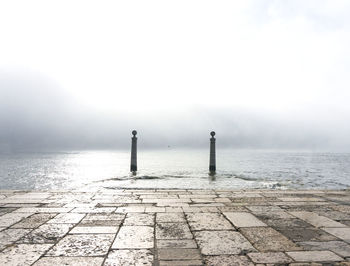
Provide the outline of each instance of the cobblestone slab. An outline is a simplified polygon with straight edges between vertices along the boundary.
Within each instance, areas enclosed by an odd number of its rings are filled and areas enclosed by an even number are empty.
[[[194,232],[195,237],[198,244],[201,249],[202,254],[207,255],[231,255],[240,254],[241,252],[256,251],[249,241],[245,238],[238,232],[232,231],[200,231],[198,232]]]
[[[193,237],[191,232],[187,224],[183,223],[160,223],[156,225],[156,238],[159,239],[192,239]]]
[[[246,227],[253,227],[266,226],[266,224],[261,221],[253,215],[251,213],[245,212],[225,212],[224,214],[237,228]]]
[[[210,266],[214,266],[218,265],[223,266],[230,266],[234,265],[239,266],[254,266],[254,262],[253,264],[246,256],[230,255],[227,255],[229,256],[207,256],[205,257],[205,261],[206,265]]]
[[[52,245],[50,244],[18,244],[20,245],[15,245],[7,248],[0,253],[0,261],[2,265],[11,266],[24,266],[33,264],[36,260],[40,258]]]
[[[192,230],[197,230],[195,231],[202,230],[235,230],[235,229],[230,223],[227,219],[225,219],[223,215],[218,213],[195,213],[191,214],[187,214],[186,216]]]
[[[194,260],[201,259],[201,257],[198,249],[158,249],[158,256],[159,260]]]
[[[157,240],[157,248],[193,248],[197,248],[197,246],[194,240],[190,239],[186,239],[182,240]]]
[[[310,191],[250,190],[246,191],[214,190],[136,190],[110,189],[100,188],[96,191],[83,188],[75,191],[51,191],[39,192],[17,191],[0,191],[0,265],[94,265],[189,265],[290,265],[295,266],[314,265],[350,265],[350,190],[336,191]]]
[[[325,262],[342,261],[343,259],[334,253],[330,251],[300,251],[298,252],[287,252],[288,255],[298,262]]]
[[[15,213],[11,212],[13,213],[7,213],[1,216],[0,217],[0,227],[7,227],[12,225],[33,214],[34,213]]]
[[[86,226],[88,227],[80,226],[76,226],[78,227],[74,227],[70,232],[70,234],[116,234],[119,228],[120,227],[106,226]]]
[[[68,232],[73,226],[72,224],[44,224],[39,227],[31,232],[21,239],[18,241],[21,243],[33,243],[37,244],[52,243],[56,243],[58,240],[60,238],[67,234]]]
[[[154,214],[144,213],[128,213],[124,222],[124,225],[134,226],[138,225],[140,226],[144,225],[153,226],[154,224],[155,215]]]
[[[0,250],[4,249],[5,248],[9,245],[12,244],[19,239],[27,234],[32,230],[29,229],[7,229],[0,232]]]
[[[337,254],[344,257],[350,257],[350,245],[344,242],[340,241],[332,241],[322,242],[310,241],[308,242],[299,242],[298,244],[304,248],[306,250],[328,250],[332,251]]]
[[[203,264],[201,260],[173,260],[169,261],[159,261],[159,266],[202,266]]]
[[[37,262],[32,265],[35,266],[45,266],[60,265],[81,266],[101,266],[105,258],[101,257],[41,257]]]
[[[184,215],[181,210],[181,213],[158,213],[156,219],[157,223],[176,223],[174,222],[185,223],[186,221]]]
[[[48,221],[48,223],[64,223],[73,224],[78,223],[82,220],[85,215],[86,214],[72,213],[63,213],[59,214],[54,218]]]
[[[301,248],[299,247],[285,236],[273,229],[268,227],[254,227],[250,228],[241,228],[240,230],[243,235],[260,251],[264,252],[273,251],[284,251],[301,250]]]
[[[122,226],[113,244],[112,249],[148,249],[154,247],[154,228],[150,226]]]
[[[53,218],[57,215],[56,213],[44,214],[46,213],[42,213],[40,214],[35,214],[29,217],[24,219],[20,222],[13,225],[11,228],[25,228],[32,229],[36,228]]]
[[[114,250],[110,252],[109,253],[105,263],[104,266],[134,265],[137,266],[152,266],[153,264],[153,255],[151,251],[149,250],[141,249],[139,250]]]
[[[87,256],[103,256],[107,254],[109,248],[113,241],[114,235],[110,234],[98,234],[92,235],[67,235],[54,246],[46,255],[49,256],[72,256],[76,257]]]
[[[280,252],[268,252],[266,253],[249,253],[248,256],[254,263],[265,263],[272,264],[289,263],[293,261],[293,260],[284,253]]]
[[[299,212],[291,212],[289,213],[311,224],[316,227],[346,227],[346,226],[340,223],[326,217],[318,215],[318,214],[310,212],[303,211]]]
[[[348,227],[346,228],[323,228],[323,230],[345,241],[349,243],[350,243],[350,228]]]

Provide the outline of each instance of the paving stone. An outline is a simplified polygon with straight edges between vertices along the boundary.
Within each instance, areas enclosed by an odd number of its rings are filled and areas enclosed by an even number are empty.
[[[158,256],[159,260],[194,260],[201,259],[201,257],[198,249],[158,249]]]
[[[16,210],[18,208],[8,207],[0,207],[0,214],[3,214],[12,212]]]
[[[321,228],[325,231],[349,243],[350,243],[350,228],[346,227],[348,228]]]
[[[293,261],[293,260],[284,253],[280,252],[269,252],[265,253],[248,253],[248,257],[255,263],[267,263],[271,264],[282,263],[289,263]]]
[[[192,214],[187,214],[186,216],[192,230],[235,230],[235,229],[230,223],[227,219],[224,218],[224,216],[218,213],[194,213]]]
[[[318,262],[337,261],[342,261],[343,259],[334,253],[330,251],[298,251],[294,252],[287,252],[288,255],[298,262]]]
[[[224,212],[224,215],[238,228],[245,227],[249,227],[268,226],[250,213],[246,212]]]
[[[321,263],[312,262],[310,263],[290,263],[289,266],[331,266],[335,265],[333,263],[331,264],[325,263],[327,264]],[[256,265],[258,265],[257,263]]]
[[[234,255],[239,254],[242,252],[256,251],[256,249],[250,244],[246,238],[242,236],[239,232],[233,231],[199,231],[194,233],[195,237],[199,246],[200,246],[202,254],[207,255]]]
[[[294,241],[326,241],[337,240],[337,238],[327,233],[320,229],[314,228],[294,228],[296,227],[288,229],[282,228],[284,229],[279,229],[277,230],[288,238]]]
[[[187,213],[193,213],[202,212],[207,213],[212,212],[216,213],[214,212],[220,212],[218,208],[216,207],[183,207],[184,212]]]
[[[283,212],[283,209],[279,208],[281,207],[275,206],[247,206],[246,208],[255,213],[256,212],[261,213],[278,212]]]
[[[134,206],[132,207],[118,207],[116,211],[118,213],[131,213],[135,212],[137,213],[141,213],[145,212],[145,207],[143,206]]]
[[[20,208],[15,211],[17,213],[66,213],[70,212],[73,208],[44,208],[39,207],[35,208]]]
[[[187,224],[185,223],[160,223],[156,225],[156,238],[159,239],[192,239],[193,237],[191,232]]]
[[[203,265],[202,261],[200,260],[172,260],[170,261],[159,261],[159,266],[199,266]]]
[[[252,227],[248,228],[241,228],[240,230],[243,235],[260,251],[264,252],[273,251],[286,251],[301,250],[301,248],[299,247],[283,235],[272,228],[268,227]]]
[[[34,213],[17,213],[11,212],[13,213],[7,213],[1,216],[0,217],[0,227],[7,227],[12,225],[33,214]]]
[[[42,213],[38,214],[35,214],[29,217],[24,219],[20,222],[13,225],[11,228],[27,228],[32,229],[36,228],[41,225],[45,223],[49,220],[55,217],[57,215],[54,213]]]
[[[73,234],[116,234],[118,231],[119,227],[107,226],[89,226],[85,227],[81,226],[76,226],[68,233]]]
[[[17,244],[7,248],[0,253],[0,262],[4,265],[9,266],[13,266],[22,265],[20,266],[30,265],[34,263],[41,256],[53,245],[51,244],[21,244],[17,245]]]
[[[320,210],[322,211],[317,211],[317,212],[319,215],[327,217],[331,219],[339,221],[340,220],[350,220],[350,215],[349,213],[345,213],[340,211],[324,211]]]
[[[0,232],[0,250],[4,249],[5,248],[27,234],[32,230],[28,229],[7,229]]]
[[[81,226],[119,226],[123,221],[125,217],[125,214],[99,214],[93,213],[95,214],[89,214],[78,224]]]
[[[310,224],[302,220],[297,218],[292,218],[294,219],[265,219],[263,220],[266,224],[275,228],[293,228],[291,227],[300,228],[312,228],[314,227]]]
[[[279,200],[286,201],[296,202],[300,202],[317,201],[323,201],[325,200],[321,198],[311,197],[280,197]]]
[[[152,226],[154,225],[154,220],[155,216],[154,214],[146,213],[128,213],[125,219],[124,224],[125,225],[133,226],[137,225]]]
[[[165,207],[146,207],[145,212],[148,213],[159,213],[157,212],[161,213],[164,213],[166,211]]]
[[[263,220],[266,219],[290,219],[295,218],[295,217],[291,215],[284,211],[277,211],[275,212],[266,212],[268,213],[262,212],[254,212],[254,215],[258,217],[258,218]]]
[[[220,255],[222,256],[207,256],[205,257],[205,261],[206,265],[211,266],[218,266],[216,265],[225,266],[233,266],[231,265],[240,266],[254,266],[254,262],[253,264],[246,256],[230,255],[225,255],[227,256]]]
[[[115,240],[112,246],[113,249],[146,249],[154,247],[154,228],[149,226],[122,226],[119,231]]]
[[[179,213],[183,213],[183,211],[181,207],[166,207],[165,210],[166,208],[166,213],[172,213],[174,212]]]
[[[151,251],[146,249],[141,249],[139,250],[113,250],[109,252],[108,256],[104,265],[105,266],[133,265],[138,266],[145,266],[149,265],[149,266],[153,265],[153,255]]]
[[[78,223],[82,220],[85,215],[86,214],[74,213],[60,213],[54,218],[47,222],[50,223],[66,223],[73,224]]]
[[[103,262],[104,258],[102,257],[41,257],[37,262],[32,265],[35,266],[44,266],[59,265],[80,266],[101,266]]]
[[[113,240],[114,236],[113,234],[97,234],[95,235],[91,234],[89,235],[67,235],[56,244],[52,249],[47,252],[46,256],[67,256],[67,257],[71,256],[75,257],[84,256],[102,256],[106,255],[111,244]]]
[[[197,248],[197,246],[194,240],[192,239],[185,239],[183,240],[157,240],[157,248]]]
[[[315,213],[311,212],[302,211],[300,212],[291,212],[289,213],[315,226],[316,227],[346,227],[346,226],[340,223],[323,216],[321,216]]]
[[[39,227],[35,229],[28,234],[26,236],[19,240],[20,243],[33,243],[37,244],[50,243],[54,243],[58,241],[58,239],[62,237],[68,233],[68,231],[74,226],[71,224],[44,224]]]
[[[308,241],[306,242],[299,242],[298,244],[304,248],[306,250],[328,250],[332,251],[337,254],[344,257],[350,257],[350,245],[344,242],[340,241],[330,241],[324,242]]]
[[[244,212],[248,211],[245,207],[241,206],[226,206],[222,207],[218,207],[218,209],[222,212]]]
[[[103,207],[101,208],[75,208],[70,212],[73,213],[111,213],[115,211],[116,209],[117,208],[109,207]]]
[[[183,213],[158,213],[156,217],[157,224],[158,223],[169,223],[167,222],[174,223],[176,222],[185,223],[186,221]]]

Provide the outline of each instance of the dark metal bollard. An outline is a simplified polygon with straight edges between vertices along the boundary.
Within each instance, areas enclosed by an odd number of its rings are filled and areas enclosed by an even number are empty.
[[[138,131],[134,130],[132,132],[133,138],[132,136],[131,153],[131,158],[130,171],[132,172],[136,172],[137,170],[137,138],[136,136],[137,132]]]
[[[214,138],[215,134],[215,132],[213,131],[209,134],[213,137],[210,138],[210,153],[209,170],[211,174],[214,174],[216,171],[216,156],[215,145],[216,139]]]

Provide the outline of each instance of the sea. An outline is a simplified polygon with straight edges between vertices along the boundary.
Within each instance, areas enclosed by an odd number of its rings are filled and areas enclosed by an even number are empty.
[[[215,175],[211,175],[208,170],[209,158],[209,153],[207,149],[178,149],[170,148],[163,150],[147,150],[138,152],[138,171],[135,175],[129,172],[130,164],[130,151],[80,151],[58,152],[17,152],[0,154],[0,189],[33,190],[97,189],[101,188],[110,189],[132,189],[136,188],[179,189],[336,189],[347,189],[350,185],[350,153],[309,152],[305,151],[238,150],[234,149],[217,149],[217,171]]]

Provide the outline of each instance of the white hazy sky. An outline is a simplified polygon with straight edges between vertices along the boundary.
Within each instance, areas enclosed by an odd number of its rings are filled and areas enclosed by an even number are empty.
[[[350,1],[346,0],[236,1],[76,1],[19,1],[13,0],[0,2],[0,67],[4,70],[34,71],[52,79],[62,88],[82,101],[98,108],[117,110],[133,107],[145,109],[160,108],[175,108],[194,105],[207,106],[242,106],[256,109],[261,108],[284,111],[291,111],[311,105],[323,106],[327,108],[347,108],[349,96],[350,16]]]
[[[3,77],[20,75],[39,76],[51,80],[55,88],[78,102],[95,110],[111,114],[126,113],[142,114],[162,111],[183,114],[184,110],[192,108],[206,109],[243,110],[252,113],[289,118],[296,116],[304,118],[304,122],[317,120],[319,124],[337,121],[337,125],[345,124],[350,115],[350,0],[303,0],[181,1],[80,1],[72,0],[46,1],[0,1],[0,73]],[[47,87],[48,93],[53,88]]]

